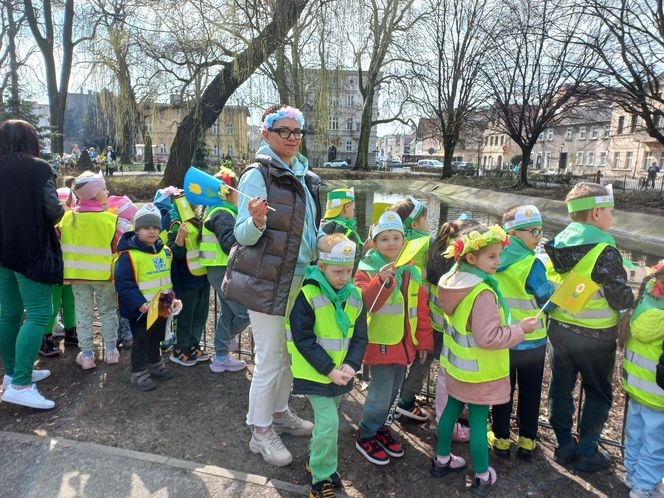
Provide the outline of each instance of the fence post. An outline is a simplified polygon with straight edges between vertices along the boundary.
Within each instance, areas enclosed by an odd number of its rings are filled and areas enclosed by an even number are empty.
[[[625,173],[623,184],[623,195],[625,194],[627,178],[627,176]]]

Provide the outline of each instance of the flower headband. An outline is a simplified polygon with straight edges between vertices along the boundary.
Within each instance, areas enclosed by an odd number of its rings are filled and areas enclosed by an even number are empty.
[[[478,251],[487,246],[492,244],[499,243],[504,247],[509,244],[509,240],[504,230],[498,225],[493,225],[484,233],[474,230],[467,234],[457,238],[449,245],[443,256],[449,259],[459,260],[460,258],[469,253]]]
[[[219,194],[224,197],[228,194],[229,190],[228,186],[232,186],[232,179],[236,177],[236,174],[231,169],[221,166],[220,170],[217,176],[223,183],[223,184],[219,186]]]
[[[410,199],[414,206],[410,214],[406,217],[404,221],[404,225],[406,228],[410,228],[413,222],[417,220],[422,214],[424,210],[425,206],[419,201],[414,198],[409,196],[408,198]]]
[[[298,109],[290,106],[286,106],[273,113],[267,115],[264,119],[262,125],[263,130],[267,130],[272,127],[275,121],[287,118],[290,118],[296,120],[300,129],[303,129],[305,124],[303,113]]]
[[[604,188],[608,191],[606,195],[585,197],[571,200],[566,203],[569,213],[588,210],[597,207],[601,208],[606,207],[614,207],[614,198],[612,185],[608,185]]]

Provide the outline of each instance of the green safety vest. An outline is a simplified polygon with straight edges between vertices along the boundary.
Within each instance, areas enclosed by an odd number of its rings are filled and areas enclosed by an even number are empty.
[[[604,290],[600,287],[590,299],[579,314],[574,314],[557,306],[548,316],[560,322],[571,324],[591,329],[598,329],[611,328],[619,323],[619,313],[610,306],[604,295]],[[591,250],[573,267],[573,271],[590,280],[592,272],[598,258],[602,252],[610,244],[604,243],[599,243]],[[549,261],[547,274],[549,279],[557,289],[567,275],[556,273]]]
[[[160,252],[156,254],[149,253],[135,249],[128,250],[134,272],[134,277],[139,289],[148,303],[159,293],[164,293],[172,289],[171,276],[171,264],[172,254],[169,249],[164,246]]]
[[[323,348],[333,361],[337,369],[341,366],[346,356],[354,331],[355,323],[362,310],[362,300],[359,288],[351,293],[344,306],[344,311],[351,324],[345,337],[336,321],[334,304],[328,299],[317,285],[307,284],[300,290],[313,310],[315,315],[314,332],[316,336],[316,342]],[[294,344],[289,319],[286,323],[287,348],[289,354],[292,373],[294,377],[324,384],[328,384],[332,382],[327,376],[320,373],[307,361]]]
[[[200,258],[200,249],[198,239],[199,229],[189,221],[186,221],[185,224],[189,230],[188,235],[185,240],[186,256],[187,267],[192,275],[197,276],[203,276],[207,275],[207,268],[202,265]],[[180,221],[174,221],[171,227],[175,224],[180,224]]]
[[[391,292],[389,297],[381,308],[373,311],[367,315],[368,337],[368,342],[373,344],[394,345],[402,341],[404,334],[404,326],[405,312],[408,316],[413,344],[417,346],[416,332],[418,320],[418,296],[420,284],[411,277],[407,288],[408,302],[405,304],[401,289],[397,292]],[[376,273],[367,272],[371,278]]]
[[[426,268],[427,258],[429,250],[431,240],[431,236],[426,236],[426,240],[425,243],[418,253],[414,256],[412,260],[414,265],[421,270],[422,274],[424,275]],[[405,237],[408,241],[413,240],[419,238],[425,238],[420,235],[411,233]]]
[[[447,322],[445,321],[444,312],[439,300],[438,286],[430,282],[429,287],[428,299],[432,328],[440,333],[444,333]]]
[[[107,211],[97,212],[75,212],[71,210],[65,213],[59,225],[64,266],[64,280],[73,280],[106,281],[112,279],[113,258],[112,245],[116,232],[117,216]]]
[[[201,265],[206,266],[227,266],[228,260],[228,256],[222,249],[214,232],[206,228],[205,224],[212,216],[217,211],[222,210],[230,213],[235,218],[235,214],[230,208],[226,207],[216,206],[209,210],[205,218],[205,222],[203,223],[202,236],[200,247],[200,255],[199,260]]]
[[[648,343],[635,339],[630,335],[625,348],[623,363],[623,385],[626,392],[635,400],[647,406],[660,410],[664,410],[664,391],[656,384],[656,366],[662,353],[662,341],[658,340]],[[630,326],[632,331],[643,328],[646,336],[652,334],[653,328],[660,329],[664,326],[664,298],[657,298],[645,293],[634,311]]]
[[[535,296],[526,292],[526,281],[536,258],[536,255],[529,255],[513,263],[503,271],[496,272],[494,276],[499,283],[500,290],[505,300],[511,311],[513,324],[523,319],[534,316],[538,313],[539,309]],[[546,327],[544,314],[538,321],[538,328],[532,333],[525,336],[526,341],[538,340],[546,337]]]
[[[489,290],[498,302],[497,295],[485,282],[481,282],[461,300],[451,315],[444,315],[448,323],[444,333],[443,347],[440,358],[440,362],[444,367],[448,375],[462,382],[475,383],[487,382],[508,377],[510,365],[508,348],[494,350],[485,349],[478,346],[471,331],[466,328],[476,298],[481,291]],[[501,325],[505,325],[506,321],[503,308],[500,308]]]

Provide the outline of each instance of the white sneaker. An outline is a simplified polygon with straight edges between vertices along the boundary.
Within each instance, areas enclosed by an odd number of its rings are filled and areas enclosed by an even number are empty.
[[[32,375],[31,382],[35,383],[45,379],[51,375],[51,371],[47,369],[41,370],[33,370]],[[3,382],[3,389],[6,389],[11,383],[14,376],[4,375]]]
[[[287,409],[283,416],[280,418],[273,417],[273,426],[276,433],[287,433],[296,436],[308,436],[312,434],[314,424],[301,418],[291,409]]]
[[[16,389],[10,384],[4,391],[2,397],[2,401],[38,409],[51,409],[55,406],[54,402],[43,397],[39,392],[35,384],[26,389]]]
[[[288,465],[292,462],[292,455],[283,444],[280,438],[275,432],[273,428],[270,428],[261,433],[252,430],[252,437],[249,444],[249,448],[252,453],[261,455],[267,463],[280,467]]]

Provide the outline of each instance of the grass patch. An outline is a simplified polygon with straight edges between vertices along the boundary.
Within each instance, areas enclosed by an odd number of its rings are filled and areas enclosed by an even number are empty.
[[[151,176],[126,176],[124,177],[115,175],[111,177],[106,177],[106,182],[110,195],[125,195],[135,202],[148,202],[152,200],[157,189],[163,177],[159,175]]]

